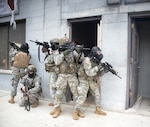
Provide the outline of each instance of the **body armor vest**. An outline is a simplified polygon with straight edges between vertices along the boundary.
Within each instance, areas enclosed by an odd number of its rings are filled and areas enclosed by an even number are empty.
[[[65,56],[64,60],[59,67],[60,71],[60,73],[64,73],[71,74],[76,72],[76,63],[74,61],[73,57],[70,57],[68,54],[67,57]]]
[[[83,79],[90,81],[92,80],[96,80],[96,77],[98,76],[88,76],[85,71],[83,64],[84,63],[82,63],[78,71],[78,76],[82,78]],[[91,61],[92,68],[96,66],[97,66],[97,64]]]

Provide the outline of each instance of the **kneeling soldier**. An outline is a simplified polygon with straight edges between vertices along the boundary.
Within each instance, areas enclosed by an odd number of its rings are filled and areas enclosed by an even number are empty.
[[[27,94],[25,95],[28,95],[29,100],[29,104],[30,103],[32,108],[37,107],[39,103],[39,96],[40,96],[42,91],[41,84],[41,78],[36,74],[37,70],[35,66],[33,65],[29,65],[27,70],[28,72],[28,74],[24,76],[21,82],[20,82],[22,86],[21,89],[22,92],[26,94],[24,94],[23,95]],[[23,96],[21,99],[21,101],[19,105],[21,106],[25,106],[25,100]]]

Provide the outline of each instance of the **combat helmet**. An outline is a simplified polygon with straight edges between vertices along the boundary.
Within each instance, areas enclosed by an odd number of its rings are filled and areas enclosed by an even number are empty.
[[[66,35],[65,33],[65,37],[60,38],[59,41],[60,46],[61,45],[69,41],[69,40],[66,36]]]
[[[22,51],[26,53],[29,53],[28,49],[29,51],[29,47],[28,43],[23,43],[20,47],[20,51]]]
[[[27,72],[33,71],[35,74],[37,71],[36,67],[32,64],[30,65],[29,65],[27,69],[29,71]]]
[[[55,39],[50,40],[50,43],[52,50],[57,50],[59,47],[59,39],[57,38],[53,38]]]
[[[103,58],[103,54],[101,53],[101,49],[99,47],[96,46],[92,47],[92,48],[89,56],[95,61],[98,63],[101,62],[102,58]]]

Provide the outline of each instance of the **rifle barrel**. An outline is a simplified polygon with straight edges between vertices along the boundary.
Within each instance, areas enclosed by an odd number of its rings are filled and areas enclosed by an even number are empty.
[[[115,76],[119,77],[121,79],[123,78],[118,75]]]
[[[90,50],[90,48],[83,48],[83,50]]]
[[[31,42],[35,42],[36,41],[30,40]]]

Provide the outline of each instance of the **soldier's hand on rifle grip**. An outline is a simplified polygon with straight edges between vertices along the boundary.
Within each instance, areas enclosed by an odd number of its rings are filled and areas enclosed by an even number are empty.
[[[42,52],[45,53],[45,52],[49,52],[49,49],[48,49],[44,47],[42,47]]]
[[[77,52],[78,53],[83,52],[83,45],[77,45],[75,48],[75,49]]]
[[[63,55],[67,55],[71,52],[70,49],[67,49],[61,53],[65,54]]]
[[[26,93],[29,97],[30,93],[28,90]]]
[[[102,63],[102,65],[104,68],[104,69],[108,70],[109,68],[107,63],[105,62],[106,63]]]
[[[75,46],[74,45],[70,47],[71,52],[73,52],[75,50]]]

